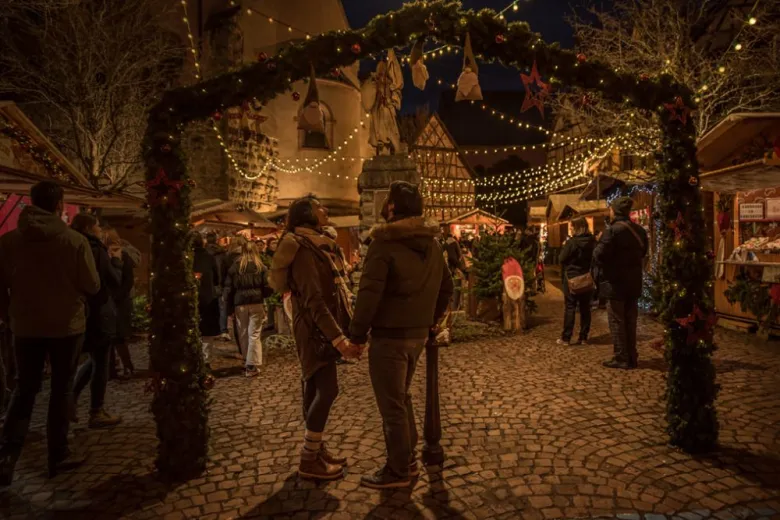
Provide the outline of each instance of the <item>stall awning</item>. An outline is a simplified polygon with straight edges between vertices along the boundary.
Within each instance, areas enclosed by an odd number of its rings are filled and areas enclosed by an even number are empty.
[[[496,226],[509,225],[508,221],[481,209],[474,209],[444,222],[444,224],[451,225],[491,225]]]
[[[592,215],[607,214],[609,210],[607,202],[603,200],[597,201],[579,201],[566,204],[559,214],[556,220],[559,221],[566,221],[576,217],[582,217]]]
[[[728,161],[743,150],[750,148],[753,143],[764,141],[768,138],[776,138],[780,133],[780,113],[740,113],[727,116],[705,135],[700,138],[697,144],[697,157],[701,168],[700,181],[703,190],[730,193],[775,187],[780,185],[780,162],[776,153],[768,152],[761,158],[761,150],[750,158]]]
[[[617,185],[627,186],[647,184],[654,181],[655,177],[654,173],[641,170],[625,170],[627,171],[607,172],[601,172],[589,182],[587,186],[581,195],[581,200],[595,200],[605,198],[605,194]]]
[[[277,229],[277,225],[259,213],[245,208],[236,202],[213,201],[204,201],[194,207],[191,219],[196,227],[211,227],[217,229],[234,230],[249,229]]]

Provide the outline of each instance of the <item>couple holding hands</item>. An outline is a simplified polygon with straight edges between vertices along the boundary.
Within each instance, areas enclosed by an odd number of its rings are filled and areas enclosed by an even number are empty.
[[[300,477],[321,480],[334,480],[342,477],[347,460],[331,452],[324,443],[323,434],[331,408],[339,392],[336,360],[340,358],[360,358],[368,346],[369,373],[382,420],[388,456],[386,464],[374,474],[362,477],[363,486],[378,489],[406,487],[419,472],[416,456],[417,434],[410,389],[417,363],[431,332],[444,315],[453,292],[453,283],[437,238],[439,231],[438,224],[423,218],[423,199],[417,186],[404,182],[393,182],[381,212],[387,223],[373,227],[370,234],[371,242],[365,260],[354,311],[347,278],[347,264],[339,245],[322,231],[328,220],[328,211],[314,195],[293,201],[288,211],[287,230],[273,259],[269,283],[279,292],[291,291],[292,297],[293,331],[303,375],[303,411],[306,427],[299,468]]]

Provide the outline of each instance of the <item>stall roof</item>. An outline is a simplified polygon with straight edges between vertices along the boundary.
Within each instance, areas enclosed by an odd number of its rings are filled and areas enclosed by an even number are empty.
[[[549,219],[553,216],[559,215],[561,210],[565,207],[566,204],[575,203],[580,200],[580,194],[555,194],[553,195],[549,195],[545,210],[545,216]]]
[[[735,113],[726,117],[697,141],[697,157],[702,171],[709,171],[731,165],[724,165],[723,162],[736,151],[750,143],[763,132],[780,124],[780,113]]]
[[[556,220],[561,221],[568,220],[576,216],[584,216],[608,212],[608,206],[606,200],[590,201],[585,201],[581,200],[576,202],[566,204],[561,210]]]
[[[510,224],[508,221],[481,209],[474,209],[444,222],[444,224],[452,225],[453,224],[481,224],[504,225]]]
[[[734,161],[730,164],[724,163],[727,159],[749,146],[769,130],[776,138],[780,131],[780,113],[742,113],[729,115],[725,118],[699,140],[697,156],[701,166],[700,182],[703,190],[725,193],[730,193],[775,187],[780,183],[780,158],[775,154],[768,154],[761,158],[755,157],[744,162]]]
[[[4,130],[11,132],[21,132],[30,143],[27,147],[23,146],[14,138],[4,132],[0,132],[0,139],[4,135],[8,135],[6,141],[0,140],[0,192],[27,195],[34,184],[46,180],[57,182],[63,187],[66,201],[71,204],[106,208],[141,208],[144,199],[134,196],[116,192],[102,192],[94,188],[79,170],[26,116],[15,103],[8,101],[0,101],[0,131]],[[40,161],[30,153],[29,147],[33,147],[41,153],[47,154],[60,168],[58,177],[53,176]]]
[[[580,198],[583,200],[590,200],[604,198],[606,192],[618,184],[627,185],[643,185],[654,181],[655,177],[654,173],[642,170],[628,170],[622,171],[598,173],[588,184],[582,193]]]
[[[536,220],[544,220],[546,216],[546,207],[541,206],[529,207],[529,218]]]
[[[260,229],[277,229],[278,226],[262,215],[252,210],[244,208],[239,203],[212,200],[200,202],[200,207],[196,206],[191,217],[196,226],[206,226],[224,228],[243,229],[247,228]]]

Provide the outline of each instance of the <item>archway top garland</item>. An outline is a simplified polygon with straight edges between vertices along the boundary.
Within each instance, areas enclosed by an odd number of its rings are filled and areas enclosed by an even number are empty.
[[[375,17],[364,29],[330,32],[286,46],[275,56],[232,73],[227,74],[187,87],[169,91],[151,113],[149,130],[164,132],[191,121],[206,118],[225,107],[241,105],[244,101],[254,98],[264,103],[292,88],[294,82],[308,77],[313,62],[317,73],[322,75],[393,47],[405,46],[420,37],[433,36],[448,44],[461,45],[466,33],[470,33],[475,53],[508,66],[524,68],[535,61],[542,75],[554,78],[555,82],[601,91],[605,97],[614,101],[625,102],[641,109],[658,111],[679,96],[688,107],[694,106],[692,92],[685,86],[674,82],[670,75],[662,75],[657,78],[638,78],[632,74],[616,72],[603,63],[582,61],[571,51],[560,49],[557,43],[548,44],[524,22],[505,23],[493,9],[463,10],[459,2],[444,0],[407,4],[400,10]]]

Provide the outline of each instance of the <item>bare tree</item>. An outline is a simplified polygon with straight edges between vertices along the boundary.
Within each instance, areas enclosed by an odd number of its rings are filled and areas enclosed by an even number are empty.
[[[42,0],[28,1],[0,0],[8,5],[0,11],[2,22],[0,41],[0,93],[18,99],[36,123],[81,166],[95,187],[103,189],[123,189],[142,177],[141,142],[146,125],[147,111],[161,92],[175,79],[184,57],[184,49],[180,38],[164,29],[172,14],[167,8],[171,4],[157,0]]]
[[[615,0],[613,8],[606,10],[591,8],[586,16],[571,19],[579,46],[578,50],[586,59],[602,61],[621,71],[635,74],[638,81],[651,81],[664,73],[695,91],[698,99],[698,107],[694,115],[697,131],[701,135],[728,114],[741,111],[774,110],[780,106],[780,38],[780,0],[763,0],[759,2],[731,1],[724,8],[724,2],[716,0]],[[652,114],[629,110],[629,106],[607,101],[597,94],[568,90],[555,97],[556,111],[571,121],[578,121],[586,125],[591,132],[614,135],[626,131],[626,126],[656,128]]]

